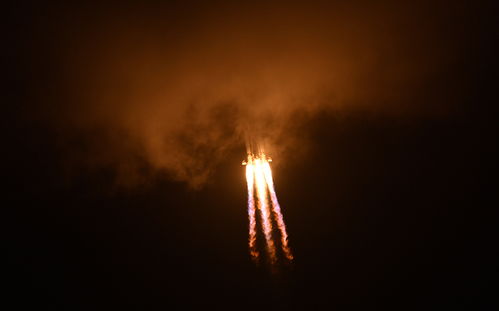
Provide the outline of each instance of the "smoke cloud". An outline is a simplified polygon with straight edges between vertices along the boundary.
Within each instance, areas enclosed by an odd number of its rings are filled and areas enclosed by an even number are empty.
[[[451,89],[460,85],[445,85],[449,69],[464,57],[460,47],[464,29],[449,29],[446,25],[459,25],[459,19],[464,19],[467,8],[459,5],[442,7],[438,5],[376,4],[351,5],[323,3],[307,4],[277,3],[271,4],[227,5],[218,2],[207,4],[166,4],[153,7],[63,7],[40,14],[37,34],[43,39],[36,49],[56,67],[44,90],[56,99],[38,112],[38,116],[47,121],[60,133],[61,143],[72,165],[109,165],[115,168],[127,183],[139,181],[146,167],[197,187],[206,181],[212,169],[231,148],[244,147],[246,137],[263,142],[270,155],[280,154],[303,143],[295,134],[301,120],[325,110],[344,111],[368,111],[397,118],[411,116],[440,116],[453,112]]]

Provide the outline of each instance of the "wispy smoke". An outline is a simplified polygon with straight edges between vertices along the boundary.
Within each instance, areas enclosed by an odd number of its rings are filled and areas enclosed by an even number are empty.
[[[249,129],[277,153],[296,144],[293,129],[302,115],[312,115],[322,109],[365,109],[390,115],[445,113],[453,105],[439,100],[443,95],[432,91],[445,75],[447,66],[459,60],[457,35],[446,28],[445,21],[460,18],[458,12],[465,9],[396,5],[367,5],[356,7],[326,4],[308,5],[292,5],[287,5],[187,6],[148,8],[66,8],[57,14],[51,13],[45,18],[54,20],[37,31],[47,38],[46,49],[58,70],[52,88],[62,99],[40,113],[61,132],[62,141],[73,142],[67,149],[69,158],[91,165],[112,165],[130,181],[132,176],[141,177],[141,164],[196,186],[203,185],[213,167],[233,146],[244,145],[244,133]],[[431,92],[432,101],[428,102],[424,92]]]

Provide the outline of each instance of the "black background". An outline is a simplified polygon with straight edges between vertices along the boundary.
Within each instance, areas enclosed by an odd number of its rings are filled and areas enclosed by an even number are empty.
[[[497,102],[496,56],[491,49],[496,33],[490,6],[475,10],[470,25],[475,45],[467,47],[466,56],[445,74],[446,83],[437,91],[429,85],[420,95],[425,101],[442,100],[452,93],[459,112],[442,118],[411,118],[399,119],[362,111],[323,111],[299,120],[299,131],[310,143],[304,157],[290,157],[273,172],[296,260],[292,266],[273,276],[264,265],[257,267],[251,262],[247,250],[246,192],[241,161],[245,146],[235,147],[215,171],[210,183],[198,191],[160,177],[131,189],[117,189],[112,186],[114,173],[110,168],[81,172],[69,181],[63,175],[64,153],[55,142],[58,132],[42,123],[27,121],[32,107],[47,103],[37,90],[38,84],[30,74],[32,68],[45,68],[50,73],[51,61],[31,55],[32,42],[43,42],[46,38],[34,37],[29,22],[37,16],[39,7],[26,5],[13,8],[8,29],[9,48],[4,58],[7,78],[5,126],[4,175],[8,186],[4,188],[4,256],[8,261],[4,268],[3,282],[8,288],[3,309],[83,310],[98,309],[164,310],[193,308],[282,310],[384,308],[412,309],[449,307],[476,310],[483,306],[490,310],[495,268],[493,231],[496,188],[492,182],[496,162],[493,107]]]

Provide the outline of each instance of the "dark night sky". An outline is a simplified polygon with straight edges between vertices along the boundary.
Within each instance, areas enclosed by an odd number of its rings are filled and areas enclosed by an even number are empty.
[[[4,175],[6,179],[3,214],[6,299],[2,299],[3,309],[80,310],[159,310],[200,308],[269,310],[418,309],[491,309],[495,244],[493,236],[497,190],[492,181],[496,165],[495,106],[497,102],[497,54],[491,48],[497,38],[494,7],[455,1],[408,5],[327,4],[232,4],[200,2],[130,5],[83,6],[21,4],[8,8],[4,82]],[[249,258],[247,247],[246,189],[241,161],[246,155],[239,125],[248,123],[274,147],[275,180],[296,261],[273,276],[264,265],[256,267]],[[285,101],[284,105],[266,106],[268,98]],[[258,113],[268,114],[268,119],[257,119]],[[247,98],[265,102],[259,107]],[[177,103],[165,108],[162,100]],[[311,100],[320,104],[309,109]]]

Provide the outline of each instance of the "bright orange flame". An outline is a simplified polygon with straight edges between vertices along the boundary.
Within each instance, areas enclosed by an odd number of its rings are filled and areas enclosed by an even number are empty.
[[[281,244],[282,250],[286,258],[291,261],[294,258],[288,244],[288,236],[280,207],[275,190],[271,169],[269,164],[270,158],[266,157],[263,152],[257,158],[249,153],[247,161],[243,162],[246,166],[246,177],[248,189],[248,206],[249,228],[249,247],[250,253],[253,259],[258,259],[259,254],[256,248],[256,212],[254,198],[254,193],[256,189],[258,204],[258,209],[261,217],[261,221],[265,238],[267,253],[271,264],[277,263],[277,256],[272,234],[272,215],[270,211],[268,197],[270,197],[272,211],[281,237]]]

